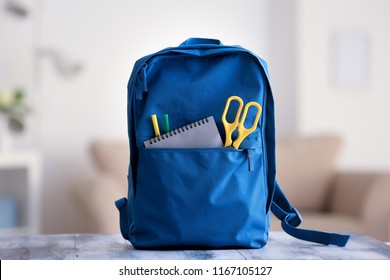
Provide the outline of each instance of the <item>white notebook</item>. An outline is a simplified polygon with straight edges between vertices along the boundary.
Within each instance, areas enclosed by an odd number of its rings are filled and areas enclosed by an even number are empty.
[[[154,138],[148,140],[144,142],[145,148],[206,148],[221,147],[223,146],[221,138],[213,116],[210,116],[182,127],[174,130],[170,132]]]

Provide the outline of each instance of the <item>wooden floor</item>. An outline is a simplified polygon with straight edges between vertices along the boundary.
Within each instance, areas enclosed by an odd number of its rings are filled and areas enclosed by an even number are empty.
[[[282,232],[271,232],[267,245],[261,249],[214,250],[179,250],[175,251],[137,250],[132,247],[130,243],[126,241],[119,235],[79,234],[46,235],[26,236],[0,236],[0,259],[47,259],[51,260],[74,259],[87,260],[94,259],[136,259],[141,260],[164,259],[174,260],[205,259],[270,259],[274,260],[287,259],[390,259],[390,246],[384,243],[369,237],[353,233],[347,246],[343,248],[335,246],[325,246],[299,240],[289,236]]]

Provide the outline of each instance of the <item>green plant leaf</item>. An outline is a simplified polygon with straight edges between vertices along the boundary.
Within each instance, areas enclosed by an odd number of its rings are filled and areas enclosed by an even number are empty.
[[[15,103],[19,103],[24,99],[25,95],[23,91],[21,90],[16,90],[14,93],[14,101]]]

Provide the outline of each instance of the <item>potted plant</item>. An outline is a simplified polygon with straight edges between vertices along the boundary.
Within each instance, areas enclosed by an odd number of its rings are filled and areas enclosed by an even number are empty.
[[[25,116],[29,113],[29,109],[25,101],[25,93],[21,90],[17,90],[13,91],[0,91],[0,144],[3,148],[10,144],[5,142],[9,141],[9,133],[9,132],[16,133],[21,133],[25,128]]]

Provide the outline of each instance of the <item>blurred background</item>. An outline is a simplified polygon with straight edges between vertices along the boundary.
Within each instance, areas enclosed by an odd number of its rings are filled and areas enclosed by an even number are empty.
[[[175,46],[190,37],[218,38],[225,44],[239,44],[259,55],[268,62],[275,103],[277,138],[330,134],[340,137],[342,144],[335,163],[336,170],[351,172],[387,172],[390,168],[390,85],[389,81],[390,65],[390,2],[385,0],[209,0],[186,1],[83,0],[0,0],[0,109],[0,202],[2,221],[0,232],[11,233],[57,233],[103,231],[89,225],[92,218],[79,213],[82,200],[74,200],[74,194],[97,178],[97,165],[91,153],[91,146],[95,141],[127,144],[127,82],[134,63],[138,58],[169,46]],[[84,192],[84,199],[94,195],[90,192]],[[380,226],[389,228],[389,219]],[[111,207],[114,202],[106,198]]]

